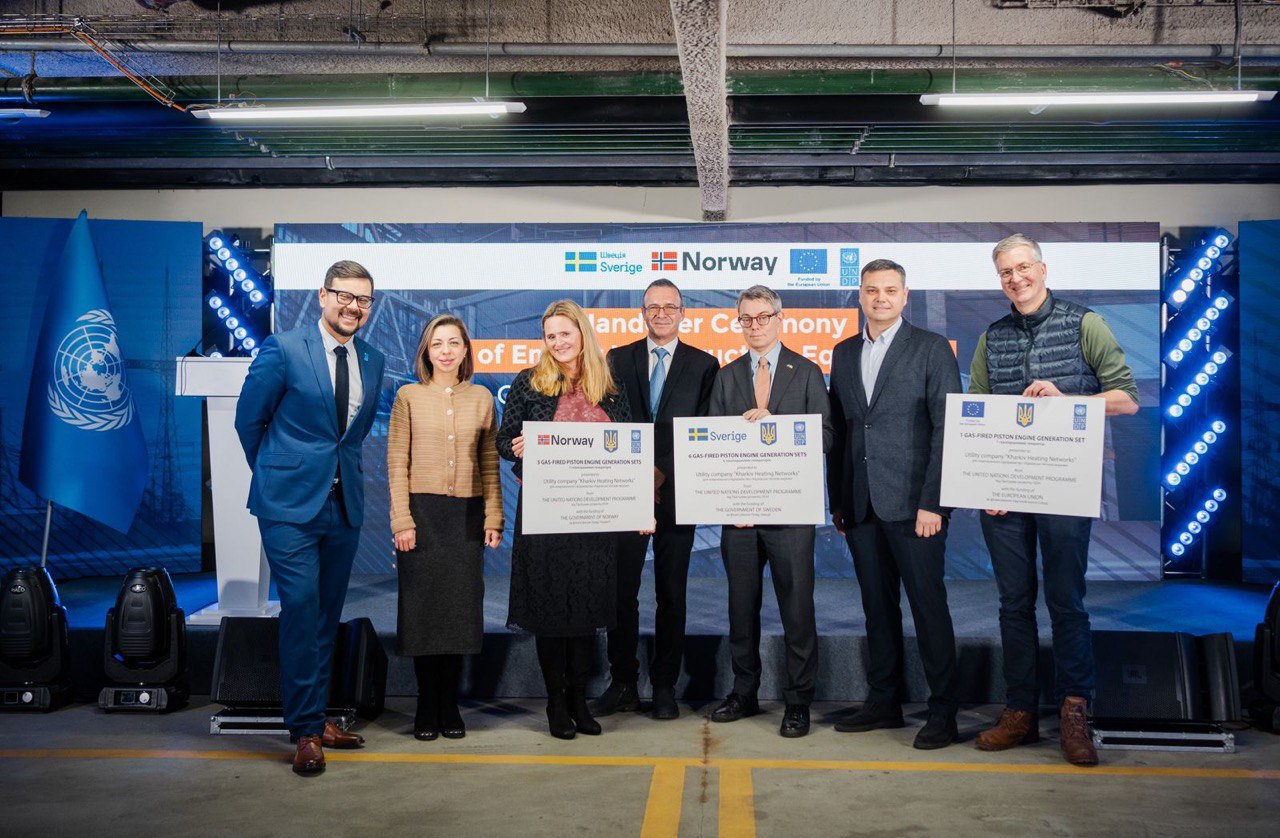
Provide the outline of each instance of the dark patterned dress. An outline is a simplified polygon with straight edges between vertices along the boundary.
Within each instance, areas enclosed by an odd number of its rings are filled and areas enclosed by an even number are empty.
[[[616,626],[616,533],[579,533],[522,535],[522,498],[517,502],[509,601],[508,627],[547,637],[572,637],[589,635]],[[546,397],[529,387],[530,369],[519,373],[508,394],[497,443],[500,456],[513,462],[517,478],[521,473],[521,463],[512,451],[511,442],[521,435],[524,421],[629,421],[630,413],[624,392],[606,398],[599,406],[591,405],[578,389],[563,397]]]

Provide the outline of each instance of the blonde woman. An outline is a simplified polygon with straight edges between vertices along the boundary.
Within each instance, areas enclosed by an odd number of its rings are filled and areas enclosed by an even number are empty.
[[[463,655],[480,653],[483,635],[483,550],[500,544],[504,522],[498,459],[495,443],[497,430],[493,397],[487,389],[471,382],[474,367],[466,324],[452,314],[434,316],[423,331],[416,355],[417,382],[400,387],[393,405],[388,432],[388,475],[391,499],[391,520],[399,579],[397,653],[413,657],[419,692],[413,732],[417,739],[462,738],[466,732],[457,702]]]
[[[616,533],[521,535],[522,516],[518,510],[513,547],[508,625],[536,635],[536,647],[549,699],[547,709],[550,733],[557,738],[572,739],[576,733],[598,735],[602,729],[589,712],[585,692],[598,631],[614,627],[616,608]],[[501,456],[514,462],[514,471],[519,478],[524,447],[523,425],[524,421],[629,422],[630,410],[625,394],[615,383],[582,309],[571,300],[552,302],[542,317],[544,350],[537,365],[519,373],[509,390],[497,443]]]

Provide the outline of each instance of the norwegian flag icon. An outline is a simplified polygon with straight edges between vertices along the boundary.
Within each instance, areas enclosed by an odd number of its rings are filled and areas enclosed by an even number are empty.
[[[651,251],[651,270],[673,272],[677,270],[677,252],[671,251]]]
[[[547,445],[551,444],[551,435],[547,434],[541,434],[537,436],[537,441],[539,445]]]

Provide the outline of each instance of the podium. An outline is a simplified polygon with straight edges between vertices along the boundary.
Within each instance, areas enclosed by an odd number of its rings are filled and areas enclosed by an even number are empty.
[[[270,571],[262,548],[257,522],[246,507],[251,478],[251,474],[234,427],[235,410],[241,388],[251,362],[249,358],[182,357],[177,359],[176,395],[204,397],[207,405],[208,429],[218,600],[214,603],[187,616],[187,623],[194,625],[218,625],[223,617],[269,617],[279,615],[279,602],[269,600]]]

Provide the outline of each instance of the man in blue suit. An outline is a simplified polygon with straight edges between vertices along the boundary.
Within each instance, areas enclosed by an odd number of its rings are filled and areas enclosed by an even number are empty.
[[[367,319],[373,300],[373,281],[366,269],[354,261],[339,261],[329,268],[318,296],[322,313],[318,323],[268,337],[251,365],[238,401],[235,425],[253,475],[247,508],[258,518],[262,541],[281,601],[279,654],[285,722],[297,747],[292,769],[300,775],[319,774],[325,767],[323,747],[352,748],[363,745],[363,738],[341,730],[326,720],[325,711],[334,644],[363,518],[362,445],[375,416],[385,356],[355,335]]]

